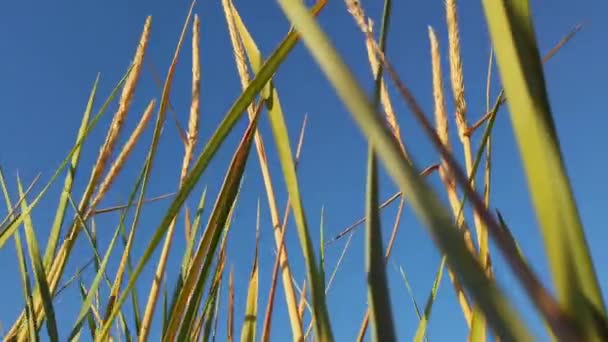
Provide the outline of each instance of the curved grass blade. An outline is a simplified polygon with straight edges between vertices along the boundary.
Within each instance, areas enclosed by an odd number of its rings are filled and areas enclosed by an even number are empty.
[[[446,209],[431,188],[416,172],[413,166],[404,159],[398,146],[385,126],[379,119],[372,105],[367,101],[366,96],[315,20],[307,13],[302,3],[295,0],[279,0],[282,9],[299,31],[305,44],[328,78],[360,127],[375,148],[385,165],[389,174],[397,183],[403,192],[411,195],[410,201],[413,208],[430,232],[439,248],[448,255],[448,260],[455,271],[461,276],[463,283],[471,292],[473,297],[490,320],[497,334],[505,339],[527,340],[531,339],[530,334],[501,291],[486,277],[474,256],[470,254],[465,244],[464,238],[454,225]]]
[[[569,314],[577,320],[583,330],[592,335],[605,332],[598,332],[598,327],[590,318],[592,314],[585,302],[590,301],[597,310],[605,315],[605,307],[567,174],[565,169],[557,135],[552,116],[528,2],[524,0],[514,1],[491,1],[484,0],[483,4],[496,56],[498,66],[509,102],[512,123],[526,174],[532,200],[544,239],[546,251],[559,299]]]

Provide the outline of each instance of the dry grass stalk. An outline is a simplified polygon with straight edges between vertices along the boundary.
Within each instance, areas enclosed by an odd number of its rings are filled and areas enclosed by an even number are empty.
[[[146,20],[143,32],[136,51],[133,63],[133,67],[126,80],[120,98],[118,109],[113,118],[105,141],[103,145],[92,173],[90,183],[92,191],[101,175],[104,171],[108,160],[114,149],[115,144],[122,128],[130,107],[135,89],[141,73],[145,53],[149,40],[151,21],[150,15]],[[84,209],[84,203],[81,203],[81,210]],[[84,201],[89,200],[86,195]]]
[[[228,305],[227,328],[227,341],[232,342],[234,339],[234,297],[233,274],[233,268],[232,266],[229,275],[229,282]]]
[[[302,286],[302,290],[300,296],[300,300],[298,306],[298,312],[300,316],[302,321],[305,313],[306,305],[306,296],[307,286],[306,279],[304,279]]]
[[[377,43],[373,38],[372,23],[370,19],[366,24],[365,14],[359,2],[355,0],[345,0],[348,12],[352,15],[360,29],[366,35],[366,46],[371,67],[374,73],[374,77],[376,77],[379,63],[376,56],[375,47]],[[470,320],[471,314],[470,307],[460,283],[449,268],[449,274],[451,279],[460,303],[466,320],[470,327]],[[384,101],[382,101],[385,111],[387,121],[393,133],[397,139],[404,154],[407,159],[407,152],[400,136],[400,130],[391,106],[386,106]],[[397,218],[386,254],[387,260],[390,255],[400,216],[397,216]],[[361,338],[367,327],[369,316],[369,311],[367,311],[364,318],[360,331]],[[390,104],[386,90],[384,79],[381,84],[381,101],[386,97],[386,102]],[[450,197],[450,202],[458,206],[458,200],[455,190],[455,181],[450,181],[453,192],[448,190],[449,193],[456,198],[454,203]],[[447,115],[445,115],[445,100],[439,111],[443,110],[445,120],[443,130],[445,131],[443,135],[447,140]],[[402,197],[399,208],[399,213],[401,213],[404,203],[404,197]],[[442,175],[446,175],[445,167]],[[443,177],[441,179],[449,179]],[[468,239],[470,241],[470,234]]]
[[[377,77],[379,63],[375,55],[373,45],[375,42],[370,38],[373,34],[373,23],[371,19],[366,20],[365,14],[359,2],[355,0],[345,0],[346,6],[348,11],[353,17],[358,27],[366,36],[365,42],[370,66],[374,77]],[[409,160],[409,157],[401,136],[400,126],[399,125],[388,94],[385,80],[383,78],[380,85],[380,100],[384,110],[386,119],[393,134],[399,143],[403,153]]]
[[[447,151],[451,151],[451,145],[449,139],[449,132],[448,119],[443,88],[443,82],[440,61],[440,50],[436,35],[433,29],[430,26],[428,29],[431,48],[432,74],[436,129],[437,134]],[[439,173],[441,180],[445,187],[454,216],[458,218],[457,226],[463,228],[463,219],[459,215],[460,203],[456,189],[456,184],[454,179],[451,174],[444,158],[442,158]],[[466,321],[469,327],[471,326],[471,309],[465,294],[460,283],[450,268],[448,268],[448,272],[456,290],[456,294]],[[475,252],[471,239],[469,230],[464,229],[465,237],[468,246],[472,253]]]
[[[446,0],[446,19],[448,32],[450,71],[450,76],[456,111],[456,122],[460,139],[463,147],[466,171],[470,180],[471,189],[475,190],[475,180],[471,177],[473,165],[473,158],[470,137],[466,134],[468,130],[468,124],[466,118],[466,107],[464,83],[464,75],[461,54],[459,28],[456,4],[456,0]],[[485,254],[480,256],[483,268],[487,268],[490,262],[489,250],[488,246],[481,246],[483,240],[487,244],[488,237],[487,229],[482,223],[478,214],[474,211],[473,216],[474,224],[476,231],[478,245],[484,250]]]
[[[272,184],[263,141],[257,128],[254,137],[255,144],[268,201],[274,233],[276,248],[279,250],[281,266],[281,275],[284,289],[285,297],[291,324],[293,339],[299,341],[303,339],[302,323],[298,311],[295,292],[291,280],[292,276],[288,262],[288,256],[286,246],[281,243],[281,228],[279,214],[274,191]],[[249,75],[243,45],[238,35],[234,15],[235,8],[230,0],[222,0],[223,7],[227,23],[229,34],[232,44],[237,68],[243,90],[249,85]],[[254,117],[251,105],[248,110],[250,122]]]
[[[155,104],[155,100],[152,100],[146,108],[139,122],[121,151],[113,164],[110,168],[110,170],[101,184],[97,193],[97,194],[91,202],[89,209],[89,211],[94,211],[100,201],[106,193],[120,171],[141,135],[150,119]],[[90,214],[86,215],[90,217]]]
[[[185,149],[182,167],[180,175],[180,185],[182,184],[186,177],[192,159],[195,146],[198,139],[198,134],[200,115],[200,84],[201,80],[200,61],[200,21],[198,15],[195,15],[193,24],[192,45],[192,95],[188,127],[187,138],[185,144]],[[190,231],[187,225],[185,233],[187,241],[190,237]]]
[[[166,232],[166,236],[155,273],[154,280],[151,286],[140,328],[138,338],[139,341],[147,341],[153,316],[155,312],[155,307],[158,300],[161,282],[164,276],[169,253],[173,239],[176,217],[174,217],[169,226]],[[181,47],[185,33],[186,26],[184,26],[179,39],[178,44],[167,75],[167,86],[172,81]],[[187,16],[186,23],[190,22],[196,1],[192,1]],[[160,114],[164,116],[165,111],[168,99],[164,99],[161,104]],[[184,180],[180,179],[178,184],[180,188]]]

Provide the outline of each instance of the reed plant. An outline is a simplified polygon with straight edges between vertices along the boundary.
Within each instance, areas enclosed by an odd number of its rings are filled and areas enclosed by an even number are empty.
[[[444,270],[458,300],[454,311],[463,316],[470,340],[532,341],[534,337],[527,323],[495,276],[494,256],[503,258],[553,339],[563,341],[608,341],[608,321],[600,287],[572,191],[548,99],[543,66],[581,27],[576,27],[543,58],[537,46],[528,0],[481,0],[493,50],[489,58],[486,114],[473,113],[465,100],[472,89],[466,88],[457,1],[445,0],[444,16],[447,32],[428,27],[433,109],[425,111],[394,67],[387,52],[392,14],[391,0],[386,0],[377,30],[359,0],[344,0],[344,11],[350,13],[366,49],[374,91],[367,95],[317,20],[327,2],[320,0],[310,9],[302,0],[276,0],[292,26],[273,52],[264,57],[233,0],[221,0],[241,90],[210,137],[201,136],[201,53],[210,53],[200,48],[200,21],[192,1],[163,84],[160,99],[148,99],[143,113],[133,113],[131,107],[154,35],[153,18],[147,17],[130,67],[99,106],[98,76],[92,88],[73,147],[41,190],[38,177],[27,187],[17,178],[18,194],[10,194],[9,181],[0,170],[0,184],[8,211],[0,224],[0,249],[14,242],[23,290],[23,310],[3,335],[5,341],[72,340],[160,340],[164,341],[209,340],[286,340],[286,336],[271,336],[272,325],[283,324],[293,340],[335,341],[327,298],[335,276],[350,245],[353,231],[363,224],[365,264],[367,309],[353,326],[361,342],[368,335],[373,341],[428,340],[428,328]],[[329,240],[322,219],[317,246],[302,200],[305,185],[298,180],[298,169],[306,125],[306,118],[294,146],[273,78],[298,43],[304,45],[368,142],[364,217]],[[510,118],[552,277],[550,283],[543,282],[527,260],[501,214],[490,203],[493,128],[499,113]],[[434,281],[422,308],[412,293],[403,267],[399,271],[411,296],[419,321],[411,336],[397,336],[395,312],[412,309],[394,304],[390,294],[403,289],[389,287],[387,276],[390,258],[406,204],[419,217],[441,256]],[[191,99],[186,128],[181,129],[183,156],[174,193],[151,199],[146,189],[153,178],[163,128],[166,123],[177,62],[187,39],[192,40]],[[247,164],[258,164],[266,199],[258,201],[255,239],[247,284],[236,284],[226,244],[237,238],[231,229]],[[402,101],[436,151],[436,164],[423,168],[416,164],[401,131],[395,103]],[[146,147],[146,157],[125,204],[106,208],[100,206],[137,145]],[[201,178],[230,134],[241,137],[215,195],[205,189],[200,198],[193,198],[194,189],[203,189]],[[46,246],[41,246],[31,216],[44,195],[64,177]],[[137,242],[144,247],[141,256],[133,252],[144,205],[159,200],[168,201],[167,210],[153,228],[151,240]],[[116,101],[117,106],[94,165],[83,165],[81,156],[89,151],[86,141]],[[94,276],[90,281],[68,274],[66,264],[75,257],[75,244],[82,235],[92,259],[81,267],[94,267]],[[259,277],[259,235],[269,229],[276,248],[271,278]],[[55,307],[56,298],[68,287],[76,287],[81,295],[78,317],[69,323]],[[379,197],[379,172],[383,167],[399,191],[382,203]],[[386,247],[382,210],[397,200],[399,204]],[[325,248],[336,248],[335,240],[347,239],[335,268],[326,268]],[[96,217],[110,213],[120,217],[114,231],[97,229]],[[504,88],[491,106],[490,87],[494,62]],[[182,258],[174,279],[167,271],[170,251]],[[292,266],[294,255],[303,255],[305,274],[298,274]],[[294,223],[298,245],[287,244],[289,217]],[[271,227],[260,225],[261,205],[269,208]],[[132,132],[124,132],[127,115],[140,115]],[[83,193],[74,191],[75,177],[88,177]],[[287,311],[286,320],[276,316],[276,301],[283,301]],[[269,122],[272,134],[264,137],[258,126],[261,120]],[[154,269],[153,281],[142,284],[144,268]],[[235,307],[235,294],[247,299],[242,312]],[[98,244],[97,237],[102,233],[112,237],[107,245]],[[268,154],[278,157],[280,168],[272,169]],[[277,189],[287,189],[286,203],[280,203]],[[185,239],[185,249],[173,249],[175,239]],[[142,141],[145,129],[152,129],[151,142]],[[108,267],[111,256],[120,260],[115,270]],[[431,186],[428,177],[439,177],[440,187]],[[268,282],[269,293],[262,295],[260,283]],[[447,35],[447,46],[440,46],[438,35]],[[226,325],[225,335],[218,335],[218,324]],[[117,146],[124,133],[130,134],[123,146]],[[236,127],[243,120],[248,121],[244,131]],[[456,150],[462,150],[463,160],[458,161]],[[472,210],[471,218],[464,214],[467,207]],[[206,223],[202,212],[209,212]]]

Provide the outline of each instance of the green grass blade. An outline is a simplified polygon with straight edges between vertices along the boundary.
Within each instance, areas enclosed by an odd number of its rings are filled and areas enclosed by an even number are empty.
[[[592,334],[597,331],[589,318],[591,314],[584,303],[588,300],[605,317],[606,311],[574,198],[564,165],[548,99],[547,92],[528,2],[524,0],[512,1],[493,1],[484,0],[483,4],[496,56],[499,71],[502,79],[510,110],[512,123],[526,174],[532,200],[543,236],[552,274],[560,301],[571,315],[576,318],[582,328]]]
[[[320,228],[320,242],[319,251],[320,259],[319,263],[320,277],[325,289],[326,284],[325,265],[325,223],[324,225],[325,211],[323,206],[321,211]]]
[[[87,313],[87,323],[91,337],[93,341],[95,337],[96,327],[95,321],[93,315],[90,310]],[[87,292],[85,287],[80,277],[79,278],[79,290],[81,297],[81,298],[84,302],[87,296]],[[77,342],[79,339],[80,333],[80,329],[74,338]]]
[[[446,263],[446,258],[444,254],[441,260],[440,265],[438,270],[429,296],[425,305],[425,309],[423,315],[420,320],[414,339],[415,342],[422,342],[422,341],[426,334],[426,331],[432,310],[432,307],[436,299],[437,292],[443,275],[443,271]]]
[[[222,233],[227,227],[226,223],[233,211],[240,184],[258,122],[261,105],[260,103],[254,119],[250,123],[234,155],[217,198],[204,235],[198,246],[182,291],[177,301],[176,307],[181,308],[186,307],[186,317],[182,320],[188,324],[183,324],[179,332],[179,341],[187,336],[187,332],[194,316],[195,309],[200,302],[200,297],[204,285]],[[175,338],[182,315],[173,312],[166,334],[163,338],[164,341],[171,341]],[[189,298],[193,290],[197,293],[194,300]],[[201,269],[200,273],[193,271]]]
[[[366,217],[368,217],[366,224],[365,253],[365,263],[367,282],[367,296],[370,309],[370,317],[372,329],[372,341],[397,341],[396,337],[393,322],[389,291],[385,267],[385,262],[382,243],[380,214],[378,208],[378,174],[374,150],[370,143],[368,155],[368,169],[366,199]]]
[[[380,120],[361,88],[315,20],[309,15],[301,2],[293,0],[279,0],[281,7],[299,31],[305,44],[316,60],[359,126],[373,145],[391,177],[395,180],[403,192],[409,195],[412,207],[430,232],[439,248],[446,254],[452,267],[462,278],[464,284],[491,322],[498,335],[506,339],[531,340],[530,334],[503,294],[485,275],[474,257],[467,249],[462,235],[455,226],[448,212],[431,188],[418,174],[413,166],[404,159],[398,146],[385,126]]]
[[[418,318],[419,320],[423,319],[421,314],[420,309],[414,295],[407,276],[403,268],[400,265],[399,269],[398,269],[403,281],[413,306],[414,306],[415,311]]]
[[[186,313],[182,323],[178,337],[178,340],[182,340],[187,337],[189,332],[196,328],[195,320],[196,312],[202,300],[204,287],[207,279],[209,270],[213,257],[206,259],[202,267],[202,272],[200,273],[193,292],[192,299],[190,299],[186,308]],[[213,232],[224,236],[222,240],[215,272],[215,281],[211,284],[217,284],[221,280],[225,259],[225,249],[228,233],[231,226],[231,222],[238,200],[240,187],[232,204],[226,220],[223,226],[223,230],[219,232]],[[215,254],[217,247],[215,236],[207,235],[206,239],[204,235],[202,245],[206,245],[211,237],[212,247],[208,254],[211,256]],[[204,308],[208,307],[212,298],[211,293],[207,298],[205,302]],[[199,269],[201,265],[198,265],[195,269]],[[190,288],[186,291],[192,291]]]
[[[252,342],[256,340],[257,321],[258,311],[258,284],[259,280],[258,263],[259,235],[259,200],[258,203],[258,218],[257,222],[258,224],[256,238],[256,243],[254,260],[249,282],[246,302],[245,317],[241,333],[241,342]]]
[[[39,337],[38,330],[34,316],[34,312],[33,297],[31,285],[31,280],[28,269],[25,255],[21,238],[19,231],[15,231],[14,236],[15,244],[23,289],[24,293],[24,298],[26,305],[26,313],[28,336],[31,341],[39,342]],[[0,184],[9,213],[12,209],[12,206],[8,190],[2,170],[0,168]]]
[[[26,302],[26,306],[27,328],[30,341],[39,341],[38,331],[34,317],[34,312],[33,299],[30,276],[28,270],[22,243],[19,231],[14,234],[16,248],[18,257],[18,261],[20,270],[25,302]]]
[[[333,340],[326,304],[324,289],[325,287],[322,281],[314,253],[314,249],[310,237],[303,206],[301,199],[289,137],[278,97],[277,91],[273,87],[271,100],[266,103],[273,103],[269,110],[271,125],[283,172],[284,178],[292,203],[293,213],[302,250],[306,261],[306,265],[308,280],[311,285],[311,294],[314,312],[313,317],[317,339],[324,341],[329,341]]]
[[[60,199],[47,244],[43,261],[46,268],[48,269],[52,263],[52,259],[56,250],[60,232],[65,216],[68,203],[68,196],[71,192],[73,184],[80,158],[80,154],[82,146],[78,146],[71,158],[70,166],[65,179],[62,193]],[[100,75],[98,74],[93,85],[86,107],[77,136],[77,141],[83,138],[93,107],[95,101]]]
[[[52,341],[59,341],[59,337],[57,327],[57,323],[55,317],[55,313],[52,300],[52,296],[47,279],[38,244],[29,212],[27,210],[28,207],[25,199],[21,203],[24,220],[25,232],[28,251],[34,270],[35,279],[39,289],[43,307],[45,313],[47,318],[46,327],[47,325],[48,338]],[[20,196],[23,196],[23,188],[20,180],[18,178],[17,183]]]
[[[185,280],[186,273],[189,268],[192,257],[192,253],[198,232],[200,229],[201,225],[200,221],[205,208],[206,197],[207,193],[207,186],[203,191],[196,211],[191,230],[191,235],[189,241],[187,241],[187,245],[186,250],[183,257],[182,264],[182,271],[181,275]]]

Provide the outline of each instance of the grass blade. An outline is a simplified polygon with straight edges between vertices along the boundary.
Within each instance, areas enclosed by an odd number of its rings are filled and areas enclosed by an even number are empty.
[[[234,297],[233,274],[233,268],[232,266],[229,275],[229,284],[228,303],[227,326],[227,342],[233,342],[234,338]]]
[[[372,330],[372,341],[397,341],[393,323],[392,311],[390,303],[390,298],[386,274],[380,223],[381,225],[378,207],[378,178],[376,160],[373,147],[370,144],[368,155],[368,169],[366,199],[366,216],[368,219],[366,223],[365,256],[365,262],[367,281],[367,294]]]
[[[71,158],[71,163],[64,182],[63,189],[48,240],[43,261],[44,261],[45,268],[50,268],[54,254],[56,250],[62,225],[64,221],[68,203],[68,196],[71,192],[74,180],[79,163],[81,150],[82,146],[80,145],[75,150]],[[84,136],[86,129],[92,110],[95,101],[100,75],[98,74],[93,85],[86,107],[77,136],[77,141],[81,140]]]
[[[229,214],[232,210],[233,205],[248,156],[249,151],[259,116],[256,116],[256,120],[250,123],[232,160],[227,174],[217,199],[206,229],[205,234],[198,247],[194,257],[182,290],[176,302],[176,307],[181,308],[186,306],[190,307],[193,301],[187,303],[194,288],[199,288],[206,277],[220,236],[222,232]],[[182,319],[181,314],[174,312],[169,323],[166,334],[162,339],[166,341],[172,341],[175,337],[180,323]],[[261,103],[258,107],[258,114],[261,107]],[[185,311],[193,312],[189,308]],[[201,267],[200,276],[198,271]]]
[[[15,245],[20,272],[23,292],[24,292],[24,298],[26,305],[27,332],[29,340],[37,342],[39,341],[38,329],[34,317],[33,297],[31,285],[31,279],[29,273],[26,259],[21,238],[19,231],[14,232]],[[2,170],[0,168],[0,183],[7,207],[8,211],[11,211],[12,205]]]
[[[389,174],[399,185],[402,192],[410,194],[412,207],[429,230],[440,249],[448,255],[448,260],[457,274],[462,276],[462,280],[493,325],[498,335],[508,339],[530,339],[529,333],[500,290],[486,278],[478,263],[466,247],[462,233],[458,232],[448,213],[432,190],[417,173],[413,167],[407,163],[394,139],[383,123],[379,120],[373,107],[367,100],[366,96],[317,23],[306,11],[302,3],[295,0],[279,0],[281,7],[299,31],[305,44],[313,55],[362,130],[370,140],[386,167]]]
[[[25,199],[21,204],[24,215],[24,221],[26,240],[28,251],[33,268],[36,282],[38,286],[42,303],[47,319],[46,325],[49,339],[52,341],[59,341],[59,337],[57,327],[57,323],[55,317],[55,313],[52,300],[52,296],[47,279],[38,244],[29,212],[27,212],[28,207]],[[17,183],[20,196],[23,196],[23,188],[20,180],[18,178]]]
[[[284,293],[291,325],[293,340],[301,340],[303,336],[301,319],[298,315],[295,292],[291,279],[293,278],[288,260],[288,255],[286,246],[279,243],[281,232],[277,227],[281,227],[279,213],[277,206],[275,193],[269,169],[263,140],[260,134],[256,131],[255,143],[269,206],[276,247],[279,251],[278,255],[281,263],[281,276],[283,281]],[[245,52],[254,73],[258,73],[263,62],[262,55],[236,9],[230,0],[222,1],[228,25],[229,31],[236,59],[236,64],[243,88],[249,83],[249,73],[246,65]],[[325,0],[319,0],[311,11],[316,14],[323,8],[326,2]],[[270,95],[271,81],[262,89],[262,94],[267,100]],[[294,31],[290,31],[285,41],[291,36],[297,37]],[[251,121],[253,113],[250,106],[249,115]]]
[[[241,342],[255,341],[257,325],[258,301],[258,260],[259,238],[259,201],[258,203],[258,227],[256,237],[256,246],[253,267],[251,272],[247,294],[245,317],[241,334]]]
[[[592,314],[585,302],[590,301],[596,310],[606,315],[605,307],[586,241],[574,198],[564,165],[548,99],[547,92],[528,2],[524,0],[514,1],[491,1],[483,0],[483,4],[496,56],[497,63],[504,85],[505,93],[509,99],[511,119],[527,178],[529,189],[543,236],[552,274],[560,301],[581,326],[582,331],[597,337],[598,332],[597,327],[590,318]],[[605,335],[607,330],[600,333]]]
[[[120,233],[120,225],[118,225],[107,248],[106,252],[95,277],[89,289],[85,299],[83,301],[77,318],[68,338],[70,341],[75,338],[77,333],[79,332],[92,304],[94,297],[97,293],[102,280],[105,274],[106,268],[115,243]]]
[[[446,258],[444,254],[441,260],[440,265],[438,270],[430,293],[426,303],[424,313],[419,323],[414,339],[414,341],[418,342],[422,342],[422,340],[425,336],[433,305],[436,299],[437,292],[442,278],[443,272],[444,267],[446,262]]]

